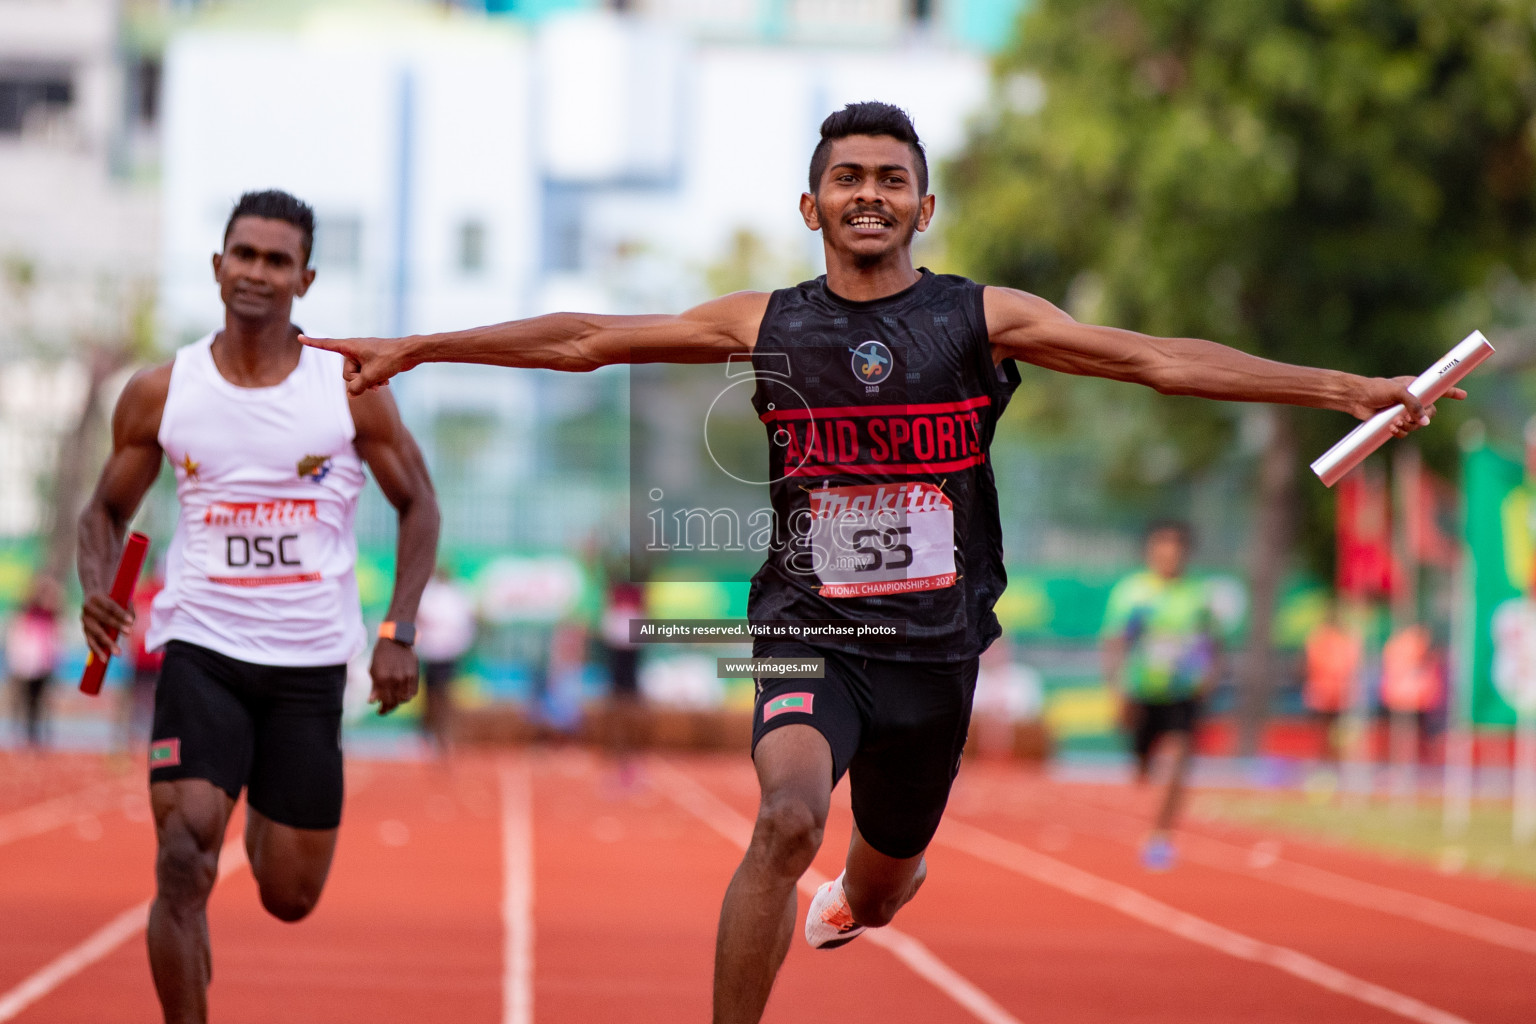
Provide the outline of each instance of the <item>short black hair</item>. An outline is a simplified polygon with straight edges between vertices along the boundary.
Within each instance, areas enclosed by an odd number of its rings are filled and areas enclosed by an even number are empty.
[[[1148,524],[1143,534],[1143,544],[1149,543],[1155,536],[1165,533],[1175,533],[1186,550],[1193,549],[1195,538],[1193,527],[1188,521],[1175,518],[1160,518]]]
[[[245,192],[236,203],[228,218],[223,238],[225,245],[237,219],[246,216],[283,221],[292,224],[301,231],[304,262],[307,267],[312,252],[315,226],[315,215],[311,206],[281,189]]]
[[[809,192],[815,194],[827,166],[833,141],[855,135],[888,136],[907,143],[914,156],[919,195],[927,195],[929,178],[925,151],[908,114],[898,106],[876,101],[851,103],[828,116],[821,125],[819,141],[812,154],[809,172]]]

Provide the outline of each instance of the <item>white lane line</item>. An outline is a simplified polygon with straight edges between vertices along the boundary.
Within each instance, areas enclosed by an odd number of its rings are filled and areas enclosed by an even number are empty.
[[[533,874],[531,777],[525,761],[503,758],[498,767],[501,795],[503,866],[503,899],[501,908],[504,932],[503,977],[503,1024],[533,1024]]]
[[[917,939],[891,926],[866,930],[863,939],[884,949],[985,1024],[1022,1024],[1019,1020],[973,983],[950,967]],[[656,776],[665,781],[664,794],[737,847],[745,849],[751,839],[752,823],[701,785],[667,763],[653,760]],[[828,878],[811,868],[799,881],[798,889],[811,896]]]
[[[1255,877],[1349,905],[1402,917],[1456,934],[1536,956],[1536,931],[1421,895],[1370,882],[1277,856],[1265,867],[1251,864],[1252,850],[1211,837],[1186,831],[1179,836],[1180,853],[1190,860],[1211,867]],[[1136,826],[1119,829],[1097,822],[1090,827],[1071,825],[1081,831],[1093,831],[1105,837],[1135,845],[1145,833],[1144,824],[1124,812],[1097,804],[1063,798],[1062,802],[1095,816],[1111,815],[1137,822]]]
[[[936,841],[987,862],[1120,912],[1149,925],[1239,959],[1264,964],[1321,987],[1422,1024],[1470,1024],[1465,1019],[1401,993],[1367,981],[1290,948],[1264,942],[1177,909],[1125,885],[1110,881],[965,823],[950,820],[941,828]]]
[[[110,798],[119,787],[109,783],[98,783],[72,794],[62,795],[0,817],[0,846],[47,832],[72,823],[78,819],[95,815],[108,807]]]
[[[72,977],[108,955],[124,943],[145,929],[151,901],[145,900],[120,914],[81,943],[59,956],[0,997],[0,1022],[9,1021]],[[236,838],[228,841],[221,850],[217,881],[248,865],[242,840]]]

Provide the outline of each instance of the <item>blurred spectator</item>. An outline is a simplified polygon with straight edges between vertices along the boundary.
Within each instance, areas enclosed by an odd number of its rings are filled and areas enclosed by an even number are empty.
[[[621,781],[630,782],[634,773],[633,752],[639,745],[643,723],[639,690],[639,647],[630,638],[630,621],[644,616],[644,590],[639,584],[617,579],[609,587],[601,624],[600,641],[606,658],[610,679],[608,718],[605,742],[612,754],[618,759]]]
[[[63,596],[59,584],[48,576],[37,576],[33,581],[26,598],[9,623],[6,638],[6,661],[28,747],[40,747],[45,739],[47,690],[57,669],[61,649],[58,618]]]
[[[568,619],[556,624],[551,634],[550,645],[542,704],[542,716],[545,724],[557,732],[573,734],[580,728],[582,716],[583,680],[586,673],[588,630],[580,620]]]
[[[161,575],[157,572],[136,587],[132,601],[135,618],[133,627],[127,641],[127,649],[132,675],[129,687],[123,695],[120,710],[120,748],[131,752],[140,741],[147,741],[150,735],[153,713],[154,693],[163,659],[163,650],[148,650],[145,642],[150,623],[151,610],[154,598],[165,587]]]
[[[1429,713],[1437,707],[1441,694],[1441,667],[1434,653],[1429,629],[1421,624],[1412,624],[1399,629],[1390,636],[1383,649],[1381,694],[1382,704],[1388,712],[1409,722],[1414,730],[1415,750],[1423,742]]]
[[[1203,702],[1214,686],[1219,672],[1217,625],[1206,585],[1184,575],[1193,535],[1183,522],[1160,522],[1148,529],[1145,546],[1147,568],[1120,581],[1111,593],[1102,632],[1107,683],[1120,696],[1122,724],[1131,734],[1138,783],[1148,781],[1153,754],[1163,739],[1173,750],[1167,787],[1142,854],[1144,865],[1153,870],[1168,870],[1175,858],[1171,838],[1192,756],[1194,736]]]
[[[424,731],[438,753],[447,753],[451,749],[453,724],[452,683],[458,673],[459,660],[471,649],[475,638],[476,619],[473,601],[464,589],[440,566],[424,589],[418,608],[416,650],[422,665],[424,680],[424,707],[421,722]]]
[[[1354,698],[1355,682],[1361,665],[1362,641],[1358,633],[1343,621],[1338,601],[1330,600],[1323,620],[1309,634],[1305,643],[1305,677],[1303,695],[1306,707],[1313,713],[1321,729],[1321,751],[1325,761],[1336,764],[1339,759],[1338,719]]]
[[[973,703],[973,734],[977,751],[984,755],[1010,756],[1016,752],[1018,727],[1021,723],[1038,721],[1043,707],[1043,683],[1037,671],[1014,660],[1012,645],[1006,637],[1000,637],[981,657]]]

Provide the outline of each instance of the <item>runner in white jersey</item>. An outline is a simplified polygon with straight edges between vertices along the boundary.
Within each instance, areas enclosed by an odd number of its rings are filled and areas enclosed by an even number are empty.
[[[355,579],[354,516],[367,465],[399,515],[396,586],[371,664],[374,699],[385,714],[415,694],[419,668],[411,647],[417,603],[433,566],[440,516],[424,462],[386,391],[350,399],[340,381],[341,359],[300,345],[290,307],[312,284],[313,212],[282,191],[245,194],[234,208],[213,267],[225,308],[225,327],[180,350],[172,362],[140,372],[126,386],[113,415],[113,451],[80,522],[79,569],[85,600],[82,618],[88,645],[99,656],[118,652],[109,630],[127,631],[133,615],[106,596],[125,530],[166,458],[176,474],[180,514],[168,554],[165,589],[153,603],[147,644],[167,651],[157,688],[149,759],[151,800],[157,829],[156,893],[147,930],[151,966],[166,1022],[205,1022],[211,965],[205,909],[230,813],[242,790],[247,794],[246,848],[264,907],[280,920],[297,921],[313,910],[328,874],[341,816],[343,785],[339,730],[346,663],[366,645]]]

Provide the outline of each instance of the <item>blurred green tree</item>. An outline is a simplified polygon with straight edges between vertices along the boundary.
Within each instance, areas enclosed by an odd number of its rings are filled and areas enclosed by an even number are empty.
[[[1210,337],[1268,357],[1383,375],[1416,373],[1475,324],[1447,324],[1446,309],[1499,271],[1528,281],[1536,255],[1536,0],[1036,0],[995,67],[995,102],[973,127],[965,151],[945,169],[949,254],[970,274],[991,283],[1022,287],[1062,303],[1075,315],[1157,334]],[[1270,409],[1257,473],[1251,565],[1254,628],[1240,676],[1241,747],[1254,750],[1274,677],[1269,631],[1277,587],[1299,526],[1324,531],[1328,518],[1320,487],[1300,488],[1304,464],[1348,427],[1341,417],[1299,415]],[[1218,410],[1150,400],[1151,416],[1219,418]],[[1426,432],[1430,448],[1451,444],[1452,430]]]

